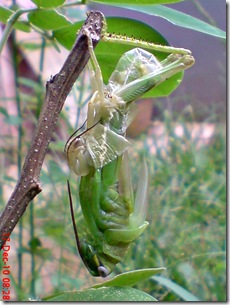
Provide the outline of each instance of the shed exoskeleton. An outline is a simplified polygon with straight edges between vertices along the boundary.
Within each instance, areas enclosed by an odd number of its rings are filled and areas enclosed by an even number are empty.
[[[72,206],[72,200],[69,183],[68,187],[72,218],[79,252],[84,263],[92,275],[105,277],[113,271],[117,263],[121,262],[125,256],[131,243],[144,231],[148,224],[146,220],[147,208],[147,197],[148,173],[145,160],[142,166],[136,195],[134,200],[129,167],[128,150],[131,144],[126,138],[126,130],[132,120],[135,110],[134,101],[148,91],[176,73],[190,67],[195,62],[191,54],[171,54],[164,60],[159,62],[154,55],[140,48],[133,49],[122,56],[110,78],[107,86],[104,86],[101,71],[94,53],[91,41],[89,39],[89,48],[91,56],[91,75],[94,93],[88,105],[87,122],[86,131],[78,135],[74,133],[68,140],[65,147],[65,152],[68,164],[72,172],[81,177],[79,189],[80,203],[83,215],[82,219],[78,224],[78,231],[74,219],[74,212]]]

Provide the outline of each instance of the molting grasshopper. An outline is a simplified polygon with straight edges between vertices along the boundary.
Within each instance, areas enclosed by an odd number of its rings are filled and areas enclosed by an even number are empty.
[[[132,120],[135,109],[134,101],[148,91],[176,73],[190,67],[195,62],[191,54],[171,54],[164,60],[159,62],[154,55],[140,48],[131,49],[122,56],[110,78],[107,86],[104,86],[101,72],[89,38],[89,48],[91,56],[91,80],[94,93],[88,105],[87,122],[86,130],[79,134],[74,133],[68,140],[65,146],[65,152],[68,164],[72,172],[81,177],[79,192],[80,201],[83,217],[76,229],[69,182],[68,187],[71,208],[71,212],[78,249],[82,259],[89,271],[92,275],[105,277],[113,271],[117,263],[122,261],[129,248],[131,242],[135,240],[144,231],[148,224],[145,220],[147,212],[147,195],[148,173],[145,161],[141,170],[135,201],[133,194],[128,157],[128,149],[131,144],[126,138],[126,130]]]

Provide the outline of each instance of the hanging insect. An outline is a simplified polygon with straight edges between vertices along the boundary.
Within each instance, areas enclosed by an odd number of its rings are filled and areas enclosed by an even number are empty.
[[[148,175],[146,163],[143,162],[135,200],[132,188],[127,151],[131,144],[125,137],[126,130],[132,120],[135,109],[132,102],[149,90],[161,83],[174,74],[191,66],[194,62],[193,56],[187,54],[183,55],[173,54],[169,55],[164,61],[160,62],[150,53],[140,48],[133,49],[122,56],[115,70],[110,78],[107,87],[103,84],[101,71],[94,53],[91,41],[89,39],[89,48],[91,56],[91,74],[94,93],[88,105],[87,122],[86,130],[81,134],[74,133],[68,140],[65,146],[65,153],[69,167],[75,174],[81,176],[79,191],[80,202],[83,216],[78,225],[78,231],[75,223],[70,186],[68,181],[68,189],[71,209],[71,213],[78,249],[82,259],[89,271],[92,275],[106,277],[113,271],[117,263],[121,262],[125,256],[131,243],[144,231],[148,224],[145,220],[147,211],[147,195]]]
[[[79,136],[74,135],[67,140],[65,151],[68,151],[67,158],[69,166],[78,176],[87,175],[91,167],[100,168],[110,162],[115,158],[123,154],[131,145],[125,137],[125,133],[135,114],[135,106],[132,102],[149,90],[158,85],[174,74],[188,68],[195,62],[191,55],[185,55],[171,54],[164,60],[160,62],[150,53],[138,47],[127,52],[122,56],[109,80],[108,86],[104,86],[102,79],[101,71],[92,48],[90,48],[91,52],[91,58],[96,69],[92,71],[92,81],[94,94],[88,105],[87,122],[87,127],[88,131]]]
[[[106,277],[113,271],[117,263],[122,261],[129,248],[131,242],[133,241],[144,231],[148,224],[145,220],[147,211],[147,188],[148,174],[145,162],[141,171],[135,202],[134,203],[129,167],[129,163],[127,159],[127,152],[122,155],[105,166],[101,169],[92,169],[88,175],[81,177],[79,192],[80,201],[84,218],[82,218],[78,225],[81,230],[81,235],[79,239],[78,233],[74,219],[74,214],[72,206],[72,201],[69,183],[68,188],[71,207],[71,212],[76,240],[79,252],[83,261],[91,274],[94,276]]]

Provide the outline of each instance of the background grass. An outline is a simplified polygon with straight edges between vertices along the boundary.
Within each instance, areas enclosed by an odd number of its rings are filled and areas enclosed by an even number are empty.
[[[149,202],[148,219],[150,223],[149,227],[144,234],[138,241],[138,245],[134,246],[132,254],[133,260],[133,268],[138,264],[143,267],[158,267],[163,266],[168,269],[161,275],[166,277],[185,288],[202,301],[226,301],[226,278],[225,271],[226,265],[225,258],[226,242],[225,238],[226,228],[226,207],[225,138],[225,127],[221,124],[217,124],[213,138],[208,145],[201,145],[199,134],[195,138],[191,138],[191,131],[192,123],[189,131],[184,117],[177,114],[177,123],[180,122],[183,129],[184,137],[178,137],[175,132],[175,118],[165,110],[164,115],[164,121],[166,128],[165,136],[169,138],[167,150],[159,148],[156,155],[148,154],[150,173]],[[140,288],[153,293],[156,298],[163,301],[181,301],[179,297],[155,282],[143,283]],[[144,153],[148,153],[148,148]]]

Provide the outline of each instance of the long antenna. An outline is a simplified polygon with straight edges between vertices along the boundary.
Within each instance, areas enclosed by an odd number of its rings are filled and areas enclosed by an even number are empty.
[[[75,139],[80,137],[84,134],[86,133],[94,127],[101,121],[99,120],[94,124],[90,127],[77,136],[74,135],[78,132],[78,131],[82,129],[87,121],[87,119],[86,119],[82,126],[77,129],[77,130],[72,133],[72,134],[68,139],[65,145],[64,150],[65,153],[68,153],[68,148],[72,143]],[[70,141],[71,139],[71,143]]]
[[[83,128],[86,123],[87,119],[86,119],[82,125],[83,126],[80,126],[77,130],[72,133],[66,142],[64,150],[65,152],[67,149],[67,145],[71,138],[73,138],[71,142],[72,144],[72,142],[76,137],[73,136],[77,133],[77,132]],[[85,131],[81,133],[78,137],[80,137],[83,133],[84,135]]]
[[[77,230],[74,214],[73,207],[71,192],[69,181],[68,179],[67,181],[68,191],[70,206],[71,217],[74,231],[76,241],[79,253],[80,253],[81,257],[82,257],[80,245],[80,242]]]

